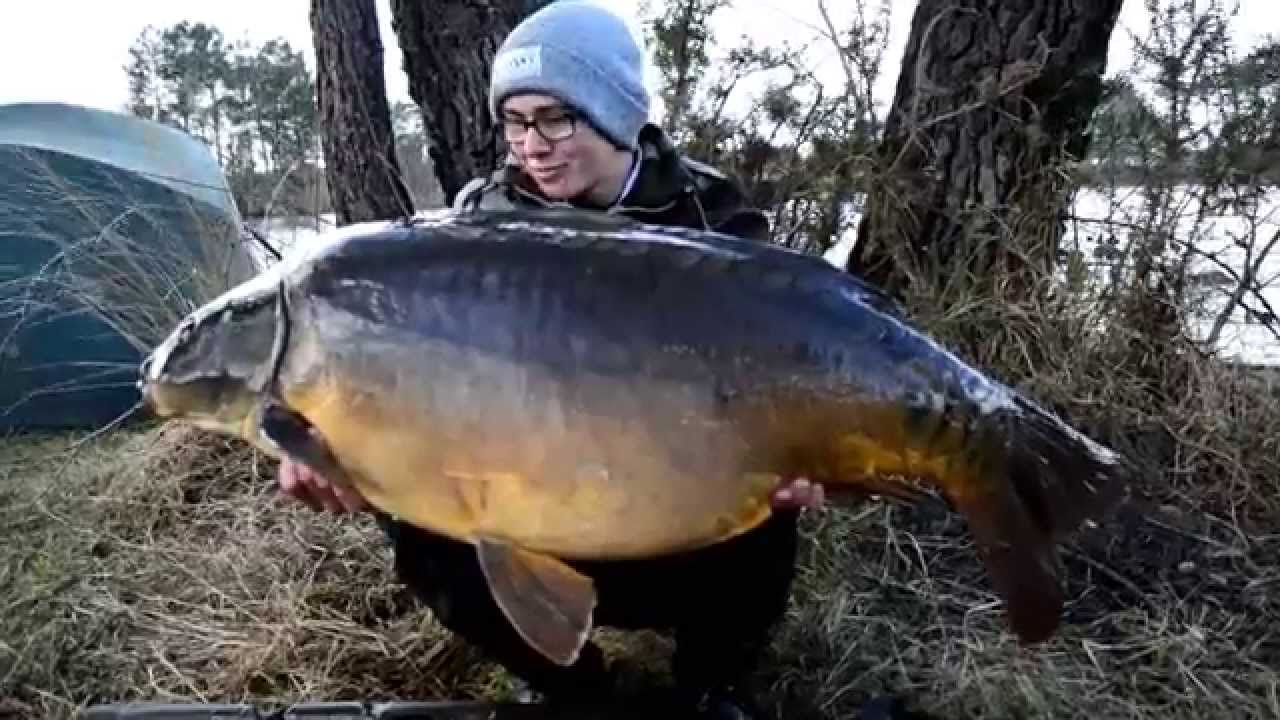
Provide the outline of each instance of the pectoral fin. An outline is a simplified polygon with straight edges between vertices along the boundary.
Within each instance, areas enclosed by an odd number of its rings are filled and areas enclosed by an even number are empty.
[[[304,464],[330,482],[350,487],[350,480],[323,439],[303,416],[275,402],[268,402],[262,407],[259,419],[259,431],[261,436],[287,456]]]
[[[529,645],[557,664],[567,666],[575,662],[591,630],[596,598],[593,582],[556,558],[517,547],[493,538],[482,538],[476,542],[482,568],[496,602],[516,630]]]

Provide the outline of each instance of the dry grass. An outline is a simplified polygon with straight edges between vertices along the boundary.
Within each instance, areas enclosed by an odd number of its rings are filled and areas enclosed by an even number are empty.
[[[137,699],[183,701],[252,699],[286,702],[299,698],[433,696],[454,692],[485,693],[497,682],[463,646],[450,642],[427,613],[418,610],[390,576],[387,549],[375,524],[311,513],[280,502],[271,484],[274,472],[246,449],[193,431],[174,428],[109,436],[80,450],[59,480],[49,470],[61,464],[68,440],[9,441],[3,450],[2,544],[3,612],[0,616],[0,696],[12,698],[22,717],[64,717],[84,703]]]
[[[244,448],[194,431],[172,428],[108,435],[66,456],[72,438],[10,439],[0,446],[0,671],[0,693],[20,718],[69,717],[84,704],[122,700],[255,702],[270,706],[309,700],[501,697],[511,689],[508,676],[440,628],[394,577],[383,534],[372,521],[315,514],[280,499],[273,486],[274,469]],[[1268,591],[1280,575],[1274,484],[1280,455],[1262,429],[1280,419],[1276,392],[1240,386],[1244,376],[1205,369],[1196,402],[1203,403],[1180,429],[1179,466],[1148,484],[1133,506],[1064,554],[1072,599],[1063,632],[1044,647],[1021,648],[1012,639],[959,518],[936,509],[870,505],[837,508],[809,518],[794,602],[760,678],[766,702],[787,718],[846,718],[876,692],[900,693],[941,717],[1160,718],[1280,716],[1280,627],[1275,621],[1280,605]],[[661,668],[667,646],[649,636],[614,633],[609,648],[638,648]]]

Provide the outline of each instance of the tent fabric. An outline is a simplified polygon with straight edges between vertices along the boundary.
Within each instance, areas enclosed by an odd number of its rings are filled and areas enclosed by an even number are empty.
[[[69,105],[30,104],[0,107],[0,432],[35,429],[81,429],[101,426],[129,410],[138,399],[135,383],[139,362],[170,319],[186,314],[208,290],[240,282],[255,269],[250,250],[241,243],[239,217],[226,182],[207,147],[190,136],[139,118]],[[141,298],[164,298],[148,304]]]
[[[234,200],[224,175],[206,145],[178,129],[134,116],[60,103],[17,103],[0,106],[0,146],[26,147],[54,151],[95,161],[141,175],[208,204],[230,217],[238,216]]]

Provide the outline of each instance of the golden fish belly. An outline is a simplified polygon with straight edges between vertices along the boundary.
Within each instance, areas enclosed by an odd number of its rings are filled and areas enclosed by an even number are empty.
[[[485,535],[504,538],[525,547],[571,558],[620,558],[659,554],[709,544],[754,526],[769,516],[768,495],[778,481],[771,468],[750,463],[751,450],[734,421],[714,416],[698,387],[662,380],[634,380],[585,372],[566,375],[488,355],[465,352],[446,344],[417,345],[413,350],[386,348],[375,356],[358,352],[334,355],[310,381],[289,387],[285,402],[309,419],[369,503],[408,522],[463,540]]]

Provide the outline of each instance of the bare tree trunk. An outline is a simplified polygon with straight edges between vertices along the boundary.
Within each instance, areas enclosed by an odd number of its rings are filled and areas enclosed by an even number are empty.
[[[402,49],[411,97],[421,110],[428,139],[428,152],[448,204],[452,203],[458,191],[472,178],[492,171],[498,161],[498,136],[487,107],[487,95],[490,64],[500,43],[518,20],[522,6],[521,0],[439,0],[429,3],[418,0],[392,0],[393,25]]]
[[[473,178],[493,173],[506,150],[488,110],[488,92],[491,61],[504,38],[525,15],[548,3],[544,0],[391,0],[393,24],[403,55],[411,96],[422,112],[429,143],[428,151],[447,204],[451,204],[459,190]]]
[[[847,268],[900,296],[919,282],[932,290],[996,281],[1013,283],[1014,296],[1030,293],[1034,277],[1053,263],[1062,229],[1061,211],[1071,184],[1063,163],[1082,159],[1087,149],[1086,126],[1100,98],[1108,44],[1122,0],[922,0],[916,9],[893,105],[878,153],[879,169]]]
[[[326,166],[326,180],[339,225],[365,221],[402,217],[413,213],[411,199],[400,178],[383,71],[383,53],[374,0],[312,0],[310,17],[316,51],[318,115]]]

